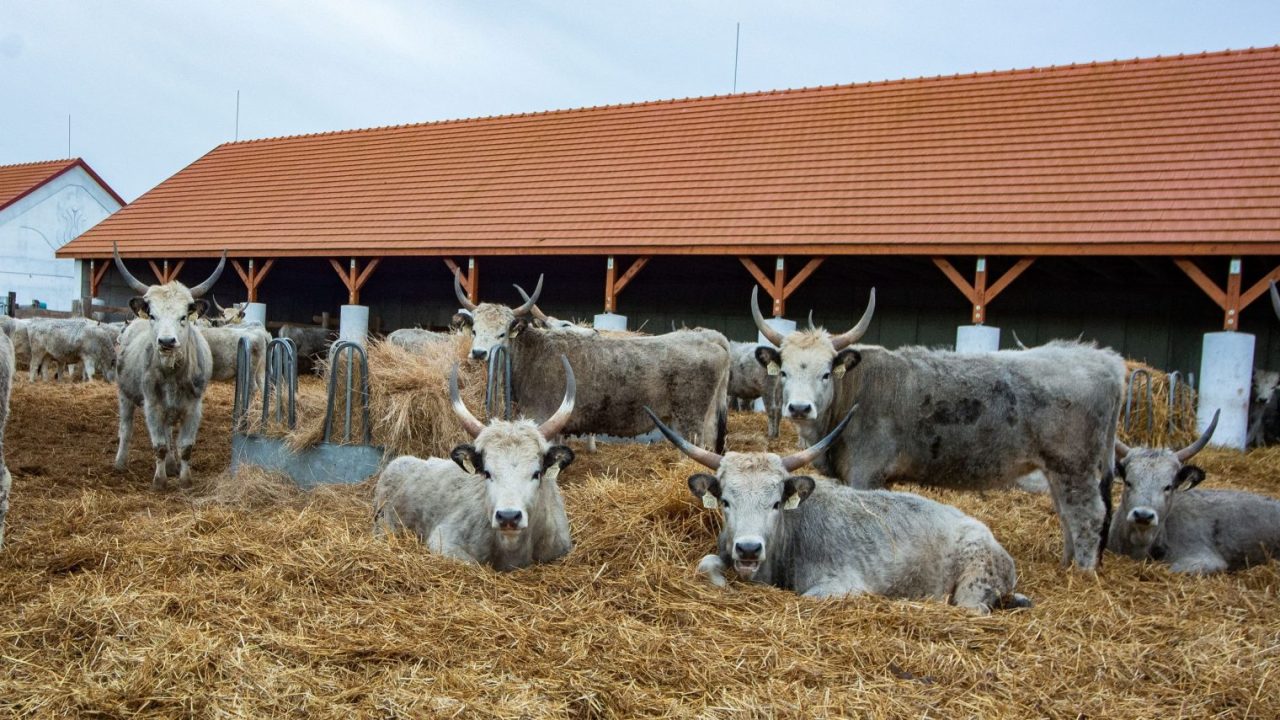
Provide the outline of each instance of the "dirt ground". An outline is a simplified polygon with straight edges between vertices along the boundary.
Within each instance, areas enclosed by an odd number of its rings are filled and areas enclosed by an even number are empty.
[[[604,446],[560,475],[577,547],[561,562],[503,575],[432,556],[411,539],[373,540],[368,484],[303,494],[233,487],[225,473],[229,452],[230,386],[218,385],[208,395],[194,466],[199,482],[191,491],[149,489],[152,463],[141,416],[127,472],[111,470],[116,440],[115,387],[104,384],[31,386],[23,377],[16,384],[5,446],[14,481],[7,543],[0,555],[0,715],[7,717],[922,717],[1280,717],[1280,577],[1276,564],[1209,579],[1175,577],[1162,568],[1110,556],[1097,578],[1058,569],[1061,533],[1047,497],[1014,491],[965,494],[922,490],[987,522],[1019,563],[1020,589],[1037,603],[1033,609],[975,618],[942,603],[867,598],[819,603],[776,590],[733,582],[723,591],[697,582],[691,568],[713,545],[718,519],[687,494],[685,479],[696,467],[667,447]],[[1207,485],[1275,493],[1280,450],[1239,454],[1207,450],[1197,461],[1210,472]],[[730,448],[759,447],[765,423],[756,415],[732,417]]]

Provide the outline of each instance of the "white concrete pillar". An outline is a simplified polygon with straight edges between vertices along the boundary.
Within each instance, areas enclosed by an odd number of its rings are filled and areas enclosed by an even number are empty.
[[[244,318],[245,322],[257,322],[266,325],[266,307],[265,303],[251,302],[245,305],[244,312]]]
[[[970,325],[957,327],[956,344],[956,351],[962,353],[970,353],[993,352],[999,349],[1000,332],[999,328],[983,325]]]
[[[369,307],[360,305],[342,305],[340,309],[339,334],[339,340],[349,340],[364,345],[368,332]]]
[[[1244,450],[1248,427],[1248,416],[1255,344],[1255,337],[1247,333],[1224,331],[1204,334],[1198,393],[1197,431],[1202,433],[1218,409],[1221,414],[1211,445]]]
[[[614,330],[625,331],[627,328],[627,317],[623,315],[611,313],[603,313],[595,315],[593,325],[597,330]]]

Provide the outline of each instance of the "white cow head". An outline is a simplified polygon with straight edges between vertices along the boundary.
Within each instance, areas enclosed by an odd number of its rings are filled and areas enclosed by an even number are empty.
[[[755,351],[756,360],[764,366],[769,374],[778,376],[782,385],[782,411],[794,420],[802,422],[815,420],[830,406],[834,393],[834,384],[861,361],[861,354],[850,346],[864,335],[869,326],[875,307],[875,289],[871,290],[869,302],[859,322],[845,334],[833,335],[818,327],[796,332],[785,336],[765,323],[758,308],[758,287],[753,289],[751,305],[753,317],[760,332],[776,347],[760,346]]]
[[[460,272],[455,272],[454,286],[458,301],[469,314],[454,315],[454,324],[469,326],[472,332],[471,357],[478,360],[485,360],[493,350],[499,347],[508,348],[510,339],[516,336],[523,328],[541,291],[543,279],[540,275],[532,297],[522,305],[514,308],[499,304],[489,303],[473,304],[463,291],[460,282]]]
[[[566,377],[565,395],[558,410],[539,426],[526,419],[514,421],[492,420],[485,426],[472,415],[460,398],[456,364],[450,378],[450,394],[453,410],[474,442],[457,446],[449,455],[468,474],[484,477],[487,493],[487,512],[491,527],[498,532],[499,541],[507,550],[520,543],[528,526],[530,510],[544,486],[555,483],[559,472],[573,462],[574,454],[568,447],[550,444],[569,420],[575,401],[576,383],[567,357],[561,355]]]
[[[216,296],[212,296],[212,301],[214,313],[210,320],[210,324],[214,327],[240,324],[244,322],[246,309],[248,303],[233,304],[231,308],[223,308],[217,301]]]
[[[170,366],[182,355],[191,339],[196,319],[204,315],[208,308],[208,302],[201,299],[219,278],[225,265],[226,252],[224,251],[217,267],[206,280],[190,288],[175,280],[161,285],[148,285],[139,281],[128,271],[113,244],[113,250],[116,267],[128,284],[143,295],[130,299],[129,305],[139,319],[148,323],[162,364]]]
[[[818,458],[844,430],[856,409],[856,405],[828,435],[809,448],[785,457],[770,453],[728,453],[720,455],[693,445],[662,423],[650,409],[646,409],[656,426],[681,452],[714,471],[715,475],[700,473],[688,477],[689,490],[709,508],[720,507],[724,520],[724,528],[721,535],[721,553],[727,552],[737,574],[748,581],[768,562],[770,547],[777,547],[779,531],[785,514],[798,508],[814,490],[815,480],[806,476],[791,476],[791,472]]]
[[[1205,447],[1216,428],[1219,412],[1215,411],[1212,421],[1199,438],[1183,450],[1144,448],[1129,448],[1117,439],[1115,447],[1117,461],[1116,473],[1123,481],[1123,489],[1119,508],[1116,514],[1117,530],[1125,535],[1131,548],[1144,557],[1158,537],[1176,499],[1176,493],[1193,488],[1205,479],[1205,472],[1197,466],[1186,464],[1192,457]]]

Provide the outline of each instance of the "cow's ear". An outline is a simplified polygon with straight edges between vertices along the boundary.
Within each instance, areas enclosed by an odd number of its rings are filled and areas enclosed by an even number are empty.
[[[193,320],[205,316],[210,307],[208,301],[201,299],[197,299],[188,305],[188,318]]]
[[[699,473],[688,477],[688,485],[693,495],[701,499],[704,507],[711,508],[718,507],[721,494],[721,487],[718,477],[703,473]]]
[[[754,354],[755,359],[761,366],[765,367],[769,375],[774,376],[780,374],[781,364],[781,359],[780,352],[775,348],[761,345],[756,348]]]
[[[833,360],[832,373],[837,379],[843,377],[845,373],[858,365],[861,361],[861,354],[856,350],[852,348],[846,348],[838,353]]]
[[[1115,464],[1114,471],[1114,475],[1122,479],[1122,480],[1126,478],[1126,471],[1124,462],[1118,460]]]
[[[556,445],[549,448],[543,460],[543,480],[555,480],[561,470],[569,466],[575,460],[575,454],[569,447],[562,445]]]
[[[815,482],[810,476],[789,476],[783,483],[782,506],[783,510],[795,510],[811,494],[815,487]]]
[[[468,313],[457,313],[452,316],[450,323],[451,329],[460,330],[463,328],[469,329],[473,327],[473,317]]]
[[[129,300],[129,306],[136,316],[142,319],[149,319],[149,305],[143,297],[135,297]]]
[[[1205,480],[1206,474],[1204,470],[1194,465],[1184,465],[1178,472],[1174,483],[1176,488],[1187,490],[1191,489]]]
[[[461,468],[466,472],[470,474],[475,474],[483,471],[484,466],[482,454],[478,452],[474,446],[470,444],[461,444],[454,448],[450,454],[450,458]]]
[[[508,332],[508,337],[513,338],[515,337],[528,326],[528,321],[524,318],[517,318],[509,325]]]

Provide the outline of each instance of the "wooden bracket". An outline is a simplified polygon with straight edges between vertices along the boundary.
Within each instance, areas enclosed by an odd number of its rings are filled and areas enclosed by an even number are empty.
[[[93,298],[99,297],[99,292],[102,281],[111,264],[104,261],[99,268],[94,260],[90,260],[90,297]]]
[[[606,313],[615,313],[617,296],[649,261],[651,256],[638,257],[623,274],[620,279],[616,275],[616,267],[614,257],[610,255],[607,260],[605,296],[604,309]]]
[[[154,275],[157,277],[159,284],[166,284],[177,279],[178,275],[181,271],[185,264],[185,260],[180,260],[171,270],[168,259],[162,261],[162,266],[158,266],[154,261],[149,260],[148,263]]]
[[[479,304],[478,295],[478,265],[474,257],[468,258],[468,271],[462,274],[462,279],[461,284],[469,300],[475,304]],[[450,271],[451,280],[461,272],[459,265],[450,258],[443,258],[444,262]]]
[[[247,260],[247,269],[242,266],[239,260],[232,260],[233,267],[246,286],[248,302],[258,302],[258,290],[262,282],[274,266],[275,259],[269,259],[259,268],[255,268],[255,260],[251,258]]]
[[[381,262],[381,258],[375,258],[369,261],[361,272],[358,260],[354,258],[350,259],[348,269],[344,269],[342,264],[337,260],[330,257],[329,261],[349,291],[349,305],[359,305],[359,294],[361,289],[366,283],[372,273]]]
[[[739,257],[740,261],[758,283],[770,296],[773,300],[773,317],[780,317],[784,316],[786,299],[798,289],[827,258],[817,257],[810,259],[802,269],[788,282],[786,278],[785,267],[785,258],[778,256],[775,266],[774,280],[770,281],[762,270],[749,257]]]
[[[1020,259],[1007,271],[991,285],[987,285],[986,257],[977,258],[975,270],[975,280],[971,286],[949,261],[941,257],[933,257],[933,262],[972,304],[972,324],[980,325],[984,324],[987,306],[1034,262],[1034,258],[1026,257]]]
[[[1225,291],[1221,289],[1189,258],[1174,258],[1175,264],[1217,305],[1224,311],[1224,329],[1230,331],[1238,330],[1240,313],[1253,302],[1267,292],[1271,281],[1280,281],[1280,266],[1276,267],[1247,290],[1241,292],[1242,263],[1240,258],[1236,257],[1229,260],[1227,287]]]

